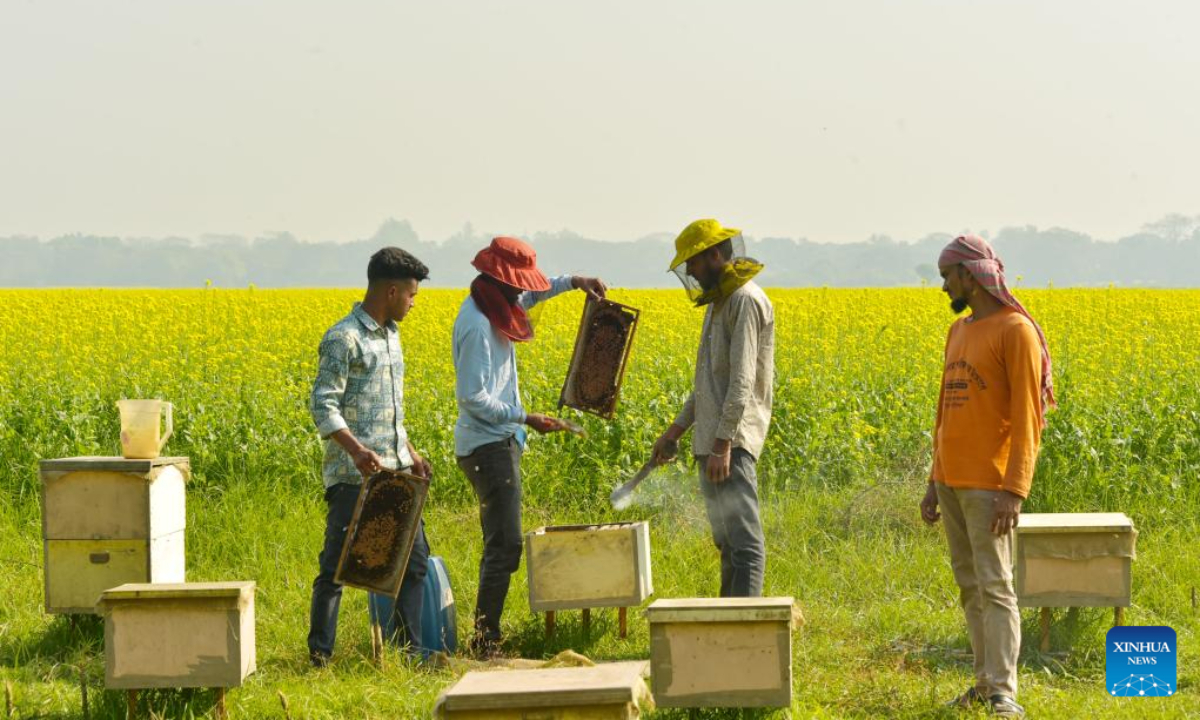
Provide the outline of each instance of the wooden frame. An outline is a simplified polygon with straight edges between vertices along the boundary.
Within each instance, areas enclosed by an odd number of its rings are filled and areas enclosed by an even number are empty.
[[[408,564],[429,486],[429,480],[400,471],[384,470],[372,476],[363,483],[347,533],[334,579],[337,583],[395,597],[398,593]]]
[[[569,407],[607,419],[614,417],[640,315],[638,309],[608,300],[595,300],[589,296],[584,308],[568,373],[561,392],[558,407]],[[603,321],[605,315],[621,317],[626,324],[622,329],[623,336],[619,341],[622,345],[618,357],[604,357],[615,354],[602,352],[595,347],[596,343],[606,339],[598,323]],[[591,378],[590,382],[606,385],[600,393],[606,397],[584,397],[579,386],[581,374],[588,371],[587,364],[598,359],[610,367],[590,368],[593,372],[603,372],[607,376]],[[619,342],[614,338],[607,338],[610,343]]]

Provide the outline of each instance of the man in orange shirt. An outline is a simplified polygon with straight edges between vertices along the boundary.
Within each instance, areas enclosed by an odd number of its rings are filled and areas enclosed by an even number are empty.
[[[920,504],[921,516],[930,525],[943,516],[952,564],[974,656],[975,685],[949,704],[954,707],[988,706],[997,717],[1024,718],[1024,709],[1016,703],[1020,619],[1012,581],[1011,532],[1017,525],[1023,499],[1029,495],[1046,408],[1054,404],[1049,353],[1043,332],[1006,286],[1002,263],[985,239],[964,235],[946,246],[939,259],[939,270],[956,314],[970,307],[972,315],[955,321],[948,334],[934,437],[933,466],[926,494]]]

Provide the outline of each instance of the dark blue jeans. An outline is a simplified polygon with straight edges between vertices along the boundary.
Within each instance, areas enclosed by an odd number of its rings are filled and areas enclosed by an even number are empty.
[[[706,476],[707,455],[697,457],[700,474],[700,484],[714,541],[720,551],[721,559],[720,597],[758,597],[762,595],[766,554],[757,493],[756,460],[751,454],[741,448],[733,448],[731,458],[731,475],[722,483],[711,483]]]
[[[479,502],[483,549],[480,565],[478,597],[474,617],[476,639],[488,643],[495,643],[501,639],[500,621],[512,575],[519,567],[523,548],[522,527],[522,483],[520,465],[523,450],[519,441],[511,438],[481,446],[467,456],[457,458],[460,467],[472,485]]]
[[[361,486],[339,483],[328,488],[324,494],[328,509],[324,545],[319,557],[319,573],[313,584],[308,641],[310,656],[330,657],[334,650],[342,586],[333,581]],[[429,549],[422,519],[417,534],[395,606],[397,631],[392,641],[410,648],[410,652],[418,655],[421,644],[421,617],[423,606],[423,585],[427,569]]]

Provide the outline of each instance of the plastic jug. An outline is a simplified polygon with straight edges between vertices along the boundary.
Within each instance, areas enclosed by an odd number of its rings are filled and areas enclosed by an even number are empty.
[[[131,459],[153,459],[159,456],[173,429],[173,403],[157,400],[121,400],[117,402],[121,424],[121,444],[123,457]],[[165,413],[165,431],[160,432],[160,417]]]

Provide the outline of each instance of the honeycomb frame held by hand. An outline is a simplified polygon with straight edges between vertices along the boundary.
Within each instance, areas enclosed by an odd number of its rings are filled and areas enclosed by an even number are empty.
[[[428,480],[404,472],[385,469],[373,475],[362,484],[334,578],[337,583],[395,597],[398,593],[408,564],[429,486]]]
[[[597,300],[589,296],[584,308],[570,366],[559,400],[559,408],[569,407],[607,419],[614,417],[640,314],[640,310],[609,300]]]

